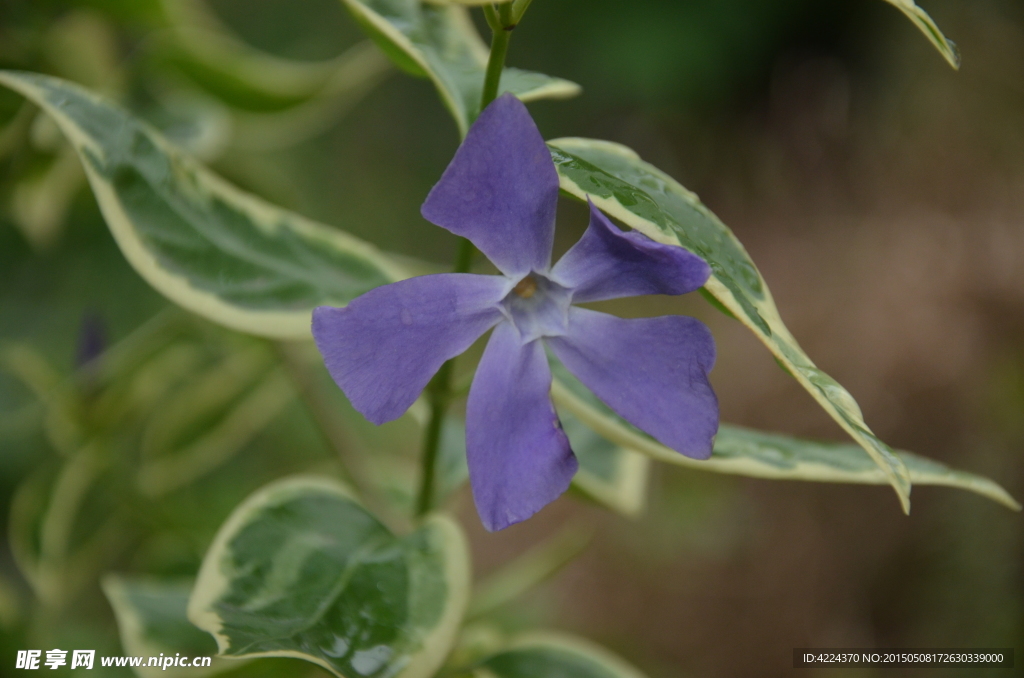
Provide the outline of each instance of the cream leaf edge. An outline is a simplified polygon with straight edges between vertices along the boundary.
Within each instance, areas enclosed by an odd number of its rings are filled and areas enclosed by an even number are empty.
[[[221,570],[221,564],[231,539],[267,505],[311,492],[321,492],[362,506],[351,489],[337,481],[325,477],[299,475],[276,481],[258,490],[238,505],[217,533],[202,562],[188,606],[188,618],[197,627],[212,634],[222,655],[230,648],[230,640],[223,632],[223,622],[213,610],[213,605],[230,587],[230,582]],[[454,644],[470,598],[471,567],[468,543],[461,529],[452,519],[442,514],[432,514],[426,518],[420,529],[431,529],[444,546],[446,582],[449,595],[445,610],[418,652],[411,657],[406,667],[396,674],[396,678],[428,678],[439,668]],[[318,665],[340,678],[353,678],[340,673],[325,661],[297,651],[282,650],[232,655],[238,658],[280,657],[298,658]]]
[[[454,118],[461,137],[466,135],[470,122],[460,102],[444,80],[440,78],[418,48],[410,40],[383,17],[358,0],[341,0],[355,14],[372,25],[419,66],[434,84],[447,108]],[[449,12],[451,21],[465,38],[467,47],[480,67],[482,77],[485,70],[489,52],[474,26],[464,3],[443,1],[430,3]],[[527,102],[543,99],[560,99],[574,97],[583,90],[577,83],[547,75],[549,82],[517,96],[523,101]],[[483,1],[471,4],[487,4]]]
[[[186,277],[173,274],[162,266],[139,238],[113,188],[84,158],[85,150],[101,156],[104,152],[70,117],[48,102],[44,92],[16,72],[0,70],[0,83],[18,92],[46,111],[54,120],[78,153],[101,210],[115,240],[132,267],[150,284],[170,300],[191,311],[231,329],[275,339],[310,339],[311,309],[296,311],[253,311],[225,302],[214,294],[194,288]],[[345,233],[282,210],[228,183],[174,147],[152,128],[139,121],[152,141],[177,163],[193,171],[210,194],[217,194],[248,215],[255,226],[273,234],[283,222],[305,237],[336,250],[361,256],[371,261],[393,282],[407,278],[409,274],[374,246]],[[60,87],[72,87],[105,106],[114,105],[87,91],[57,78],[32,74],[33,78],[47,79]]]
[[[691,459],[647,437],[634,432],[586,403],[555,378],[552,385],[551,396],[556,405],[563,407],[604,437],[624,447],[659,461],[692,469],[766,479],[884,485],[889,482],[880,468],[864,472],[845,471],[828,465],[800,462],[793,468],[780,468],[760,463],[751,458],[712,458],[705,460]],[[912,481],[917,484],[953,487],[967,490],[986,497],[1014,510],[1021,510],[1021,506],[1005,489],[989,479],[962,471],[949,470],[950,474],[928,473],[909,469]]]
[[[126,654],[133,656],[154,657],[165,652],[168,648],[153,645],[145,641],[145,625],[135,606],[131,603],[127,592],[128,578],[115,574],[107,574],[101,580],[101,587],[113,611],[118,628],[122,648]],[[200,678],[236,669],[247,661],[228,658],[214,657],[209,668],[197,668],[193,667],[181,668],[172,667],[167,671],[159,667],[139,666],[132,669],[143,678],[170,677],[189,675]],[[132,582],[138,586],[160,585],[168,583],[157,579],[143,578],[132,578]],[[182,583],[187,580],[177,580]]]
[[[772,336],[765,335],[749,318],[730,290],[712,274],[704,287],[716,298],[742,323],[752,331],[778,360],[787,366],[793,376],[849,435],[860,444],[885,473],[894,489],[905,513],[910,511],[910,475],[902,461],[880,440],[870,431],[854,398],[840,385],[829,377],[833,384],[828,394],[810,380],[810,373],[823,374],[803,352],[782,321],[767,285],[764,285],[764,300],[757,304],[757,311],[772,330]],[[633,213],[615,199],[591,195],[559,171],[560,189],[582,199],[590,198],[597,207],[657,242],[682,247],[677,237],[662,230],[647,220]],[[548,145],[571,154],[574,148],[595,149],[616,155],[632,162],[643,163],[646,169],[675,189],[691,203],[700,204],[695,195],[669,176],[642,161],[632,149],[612,142],[575,138],[560,138],[549,141]],[[796,365],[772,337],[778,337],[787,343],[806,360],[807,365]]]
[[[531,631],[516,636],[494,654],[518,650],[549,649],[584,657],[600,665],[617,678],[648,678],[645,674],[609,650],[585,638],[556,631]],[[492,678],[495,674],[485,668],[474,673],[476,678]]]

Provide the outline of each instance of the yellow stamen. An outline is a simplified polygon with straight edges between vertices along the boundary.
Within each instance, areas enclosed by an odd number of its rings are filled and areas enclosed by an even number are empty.
[[[538,286],[536,281],[533,277],[528,275],[518,282],[513,289],[513,292],[522,298],[530,299],[537,290]]]

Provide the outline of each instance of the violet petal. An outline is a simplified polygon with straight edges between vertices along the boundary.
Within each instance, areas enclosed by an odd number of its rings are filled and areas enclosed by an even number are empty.
[[[574,306],[570,311],[568,333],[564,336],[545,339],[557,358],[585,385],[618,414],[665,445],[691,458],[706,459],[711,455],[714,437],[718,428],[718,403],[707,376],[715,361],[714,341],[708,328],[697,319],[681,316],[624,319]]]
[[[421,209],[422,215],[429,221],[471,241],[507,276],[518,278],[534,270],[546,270],[550,264],[558,189],[558,179],[549,151],[526,108],[514,95],[505,94],[489,105],[474,123],[439,182],[433,187]]]
[[[508,291],[509,283],[504,277],[466,274],[439,274],[417,277],[376,288],[362,295],[343,308],[320,306],[313,311],[312,333],[330,374],[358,411],[375,424],[393,420],[405,412],[445,361],[463,352],[478,338],[504,317],[497,305]]]
[[[559,261],[552,270],[552,277],[567,287],[574,288],[574,302],[589,302],[624,297],[652,294],[678,295],[691,292],[701,287],[710,275],[710,268],[704,260],[692,253],[679,247],[659,243],[636,231],[622,232],[590,202],[591,217],[589,227],[582,237]]]
[[[467,458],[474,499],[483,524],[489,531],[496,531],[528,518],[562,494],[568,487],[578,465],[550,400],[551,375],[543,347],[538,340],[521,346],[517,331],[508,321],[497,326],[488,343],[472,384],[467,407]]]

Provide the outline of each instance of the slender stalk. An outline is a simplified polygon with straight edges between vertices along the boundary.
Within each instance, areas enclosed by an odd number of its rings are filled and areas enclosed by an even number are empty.
[[[424,436],[421,479],[416,506],[416,516],[423,516],[432,509],[435,483],[435,469],[441,433],[446,412],[451,401],[458,393],[452,389],[451,381],[454,368],[454,358],[443,364],[441,368],[428,385],[426,391],[431,411],[430,418]],[[468,239],[461,239],[454,269],[454,273],[467,273],[470,269],[476,249]]]
[[[435,483],[435,470],[444,420],[448,408],[454,396],[451,383],[454,367],[454,358],[445,363],[427,386],[426,392],[431,411],[430,417],[424,436],[421,464],[421,480],[416,505],[416,516],[423,516],[433,508]],[[485,6],[485,15],[493,33],[490,54],[486,72],[481,105],[481,111],[496,98],[510,39],[511,30],[515,27],[512,1],[496,6]],[[465,273],[470,270],[476,249],[469,240],[461,239],[453,270],[457,273]],[[523,12],[530,2],[519,2]]]
[[[470,271],[473,259],[476,253],[476,248],[467,238],[461,238],[460,241],[453,272],[458,273],[465,273]]]
[[[423,448],[421,482],[416,507],[416,516],[423,516],[433,508],[435,482],[435,471],[444,419],[451,400],[450,383],[455,360],[449,360],[443,365],[427,387],[428,398],[431,408],[431,414],[425,434]]]
[[[485,12],[488,23],[492,30],[491,50],[487,66],[480,110],[486,108],[497,96],[512,31],[516,25],[512,18],[512,2],[507,2],[498,6],[497,12],[493,7],[486,7]]]

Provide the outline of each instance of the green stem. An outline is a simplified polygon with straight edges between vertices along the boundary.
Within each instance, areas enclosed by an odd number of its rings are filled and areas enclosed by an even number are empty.
[[[454,358],[444,363],[427,387],[426,391],[431,412],[429,421],[424,436],[421,479],[416,506],[416,516],[423,516],[433,508],[433,499],[435,484],[435,469],[443,423],[449,405],[455,394],[450,386],[454,369]],[[461,239],[454,269],[455,274],[469,272],[476,249],[468,239]]]
[[[450,384],[454,360],[449,360],[443,365],[427,387],[428,398],[431,408],[431,414],[425,434],[423,450],[421,482],[416,507],[416,516],[423,516],[432,509],[435,485],[435,471],[442,429],[447,409],[451,399]]]
[[[460,241],[453,272],[458,273],[466,273],[470,271],[472,264],[473,257],[475,257],[476,249],[472,242],[465,238],[461,238]]]
[[[512,31],[516,25],[512,17],[512,2],[507,2],[498,6],[497,12],[492,6],[485,7],[485,14],[492,31],[491,49],[486,71],[480,110],[486,108],[497,96]]]
[[[431,411],[423,442],[421,482],[416,503],[416,516],[423,516],[433,508],[435,483],[435,470],[444,420],[448,408],[455,395],[451,386],[454,364],[453,358],[445,363],[427,386],[426,393]],[[485,6],[485,14],[493,32],[491,50],[486,73],[481,104],[481,111],[496,98],[510,39],[510,32],[515,26],[513,19],[513,2],[507,2],[498,6]],[[465,273],[470,270],[476,249],[468,239],[461,239],[453,269],[455,273]],[[523,12],[530,2],[520,3]]]

